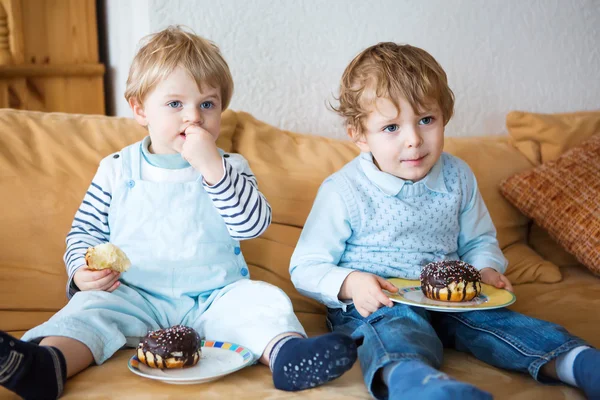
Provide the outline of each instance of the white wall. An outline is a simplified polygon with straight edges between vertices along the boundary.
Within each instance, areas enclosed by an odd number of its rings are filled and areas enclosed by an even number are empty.
[[[108,47],[107,52],[108,59],[106,64],[107,76],[106,82],[109,105],[106,109],[108,113],[121,116],[132,116],[129,106],[123,96],[130,64],[137,49],[137,44],[142,37],[150,33],[149,0],[103,0],[105,5],[106,38]]]
[[[236,85],[231,108],[250,112],[260,119],[285,129],[336,137],[344,137],[340,119],[325,107],[325,101],[332,100],[345,65],[363,48],[381,41],[394,41],[419,46],[430,52],[446,70],[457,99],[455,116],[446,133],[453,136],[476,135],[505,132],[505,114],[514,109],[551,113],[600,108],[600,0],[433,0],[413,1],[385,0],[371,1],[347,0],[150,0],[147,12],[151,32],[172,24],[184,24],[218,44],[229,62]],[[126,76],[129,57],[121,57],[116,68]],[[122,91],[116,92],[117,98],[122,102]],[[127,23],[128,17],[121,16],[120,21]]]

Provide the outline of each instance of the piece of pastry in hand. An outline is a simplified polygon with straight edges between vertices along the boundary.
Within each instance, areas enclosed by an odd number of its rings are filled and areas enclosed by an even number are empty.
[[[201,357],[200,337],[194,329],[181,325],[177,325],[170,328],[153,331],[148,333],[139,344],[137,350],[137,356],[139,361],[152,368],[167,369],[181,368],[196,365]]]
[[[471,265],[462,261],[452,261],[442,261],[430,263],[425,266],[421,272],[421,289],[425,296],[433,300],[437,300],[454,302],[469,301],[478,296],[481,291],[481,273]]]
[[[132,264],[124,252],[116,246],[110,243],[104,243],[93,247],[89,247],[86,252],[85,256],[85,260],[88,268],[94,270],[111,269],[118,272],[126,272]]]

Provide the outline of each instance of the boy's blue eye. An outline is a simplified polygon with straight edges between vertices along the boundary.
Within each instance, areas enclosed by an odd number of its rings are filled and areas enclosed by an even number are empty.
[[[206,101],[201,104],[201,108],[204,109],[209,109],[213,107],[214,107],[214,103],[210,101]]]
[[[428,125],[432,123],[434,118],[429,116],[427,117],[422,118],[419,122],[420,125]]]
[[[168,103],[167,102],[167,106],[173,108],[178,108],[182,106],[182,102],[180,101],[172,101]]]
[[[397,124],[393,124],[386,126],[383,130],[384,132],[388,132],[393,133],[391,132],[396,132],[399,128]]]

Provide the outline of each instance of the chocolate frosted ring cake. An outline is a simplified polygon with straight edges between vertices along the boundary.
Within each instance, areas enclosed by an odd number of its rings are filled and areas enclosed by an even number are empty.
[[[154,368],[164,369],[181,368],[195,365],[199,361],[201,353],[200,346],[200,339],[197,333],[194,329],[181,325],[177,325],[170,328],[153,331],[147,334],[140,343],[137,350],[137,356],[140,362]]]
[[[481,277],[480,272],[471,265],[461,261],[440,261],[427,264],[421,272],[421,289],[427,298],[438,300],[454,302],[469,301],[476,297],[481,291]]]

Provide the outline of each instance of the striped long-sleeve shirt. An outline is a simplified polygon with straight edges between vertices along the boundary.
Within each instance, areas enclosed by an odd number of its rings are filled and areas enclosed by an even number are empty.
[[[245,240],[259,236],[266,230],[271,221],[271,208],[263,194],[258,189],[257,182],[247,162],[241,155],[228,153],[223,156],[224,177],[212,187],[203,183],[206,192],[212,200],[215,207],[222,217],[232,238],[236,240]],[[121,175],[121,159],[116,153],[102,160],[96,174],[91,183],[78,210],[75,215],[71,229],[66,238],[66,250],[64,259],[68,275],[67,292],[69,299],[78,289],[73,281],[73,276],[78,269],[85,265],[85,255],[87,248],[110,241],[110,229],[108,218],[113,191]],[[191,167],[176,169],[159,168],[143,160],[141,171],[142,179],[155,182],[186,182],[198,180],[199,173]]]

